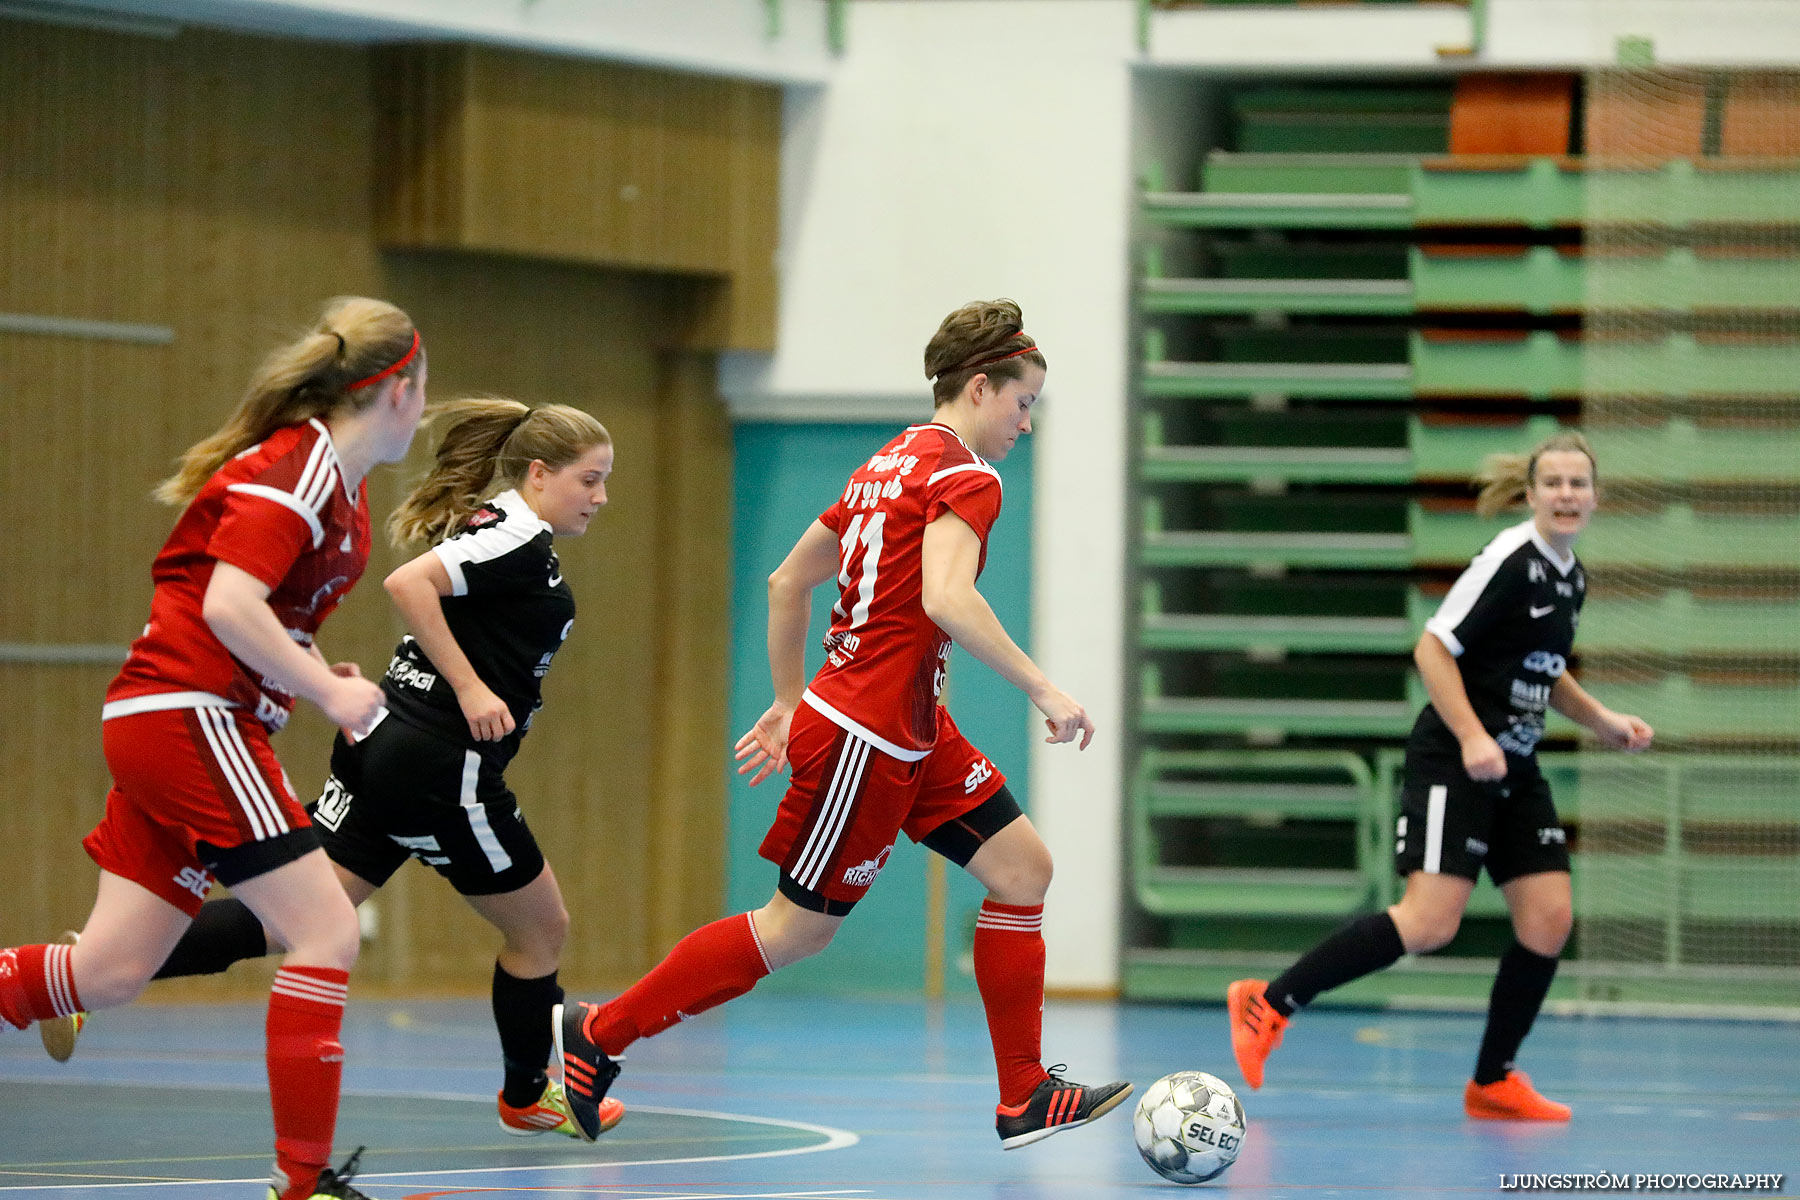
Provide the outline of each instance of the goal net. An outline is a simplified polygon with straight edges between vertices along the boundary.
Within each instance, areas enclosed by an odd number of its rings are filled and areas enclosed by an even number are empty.
[[[1601,69],[1587,76],[1582,425],[1599,457],[1601,508],[1579,547],[1591,585],[1576,643],[1583,685],[1611,708],[1640,715],[1658,730],[1656,749],[1642,756],[1618,756],[1585,738],[1568,818],[1575,830],[1576,953],[1570,965],[1584,998],[1618,1003],[1800,1012],[1800,73],[1660,69]]]

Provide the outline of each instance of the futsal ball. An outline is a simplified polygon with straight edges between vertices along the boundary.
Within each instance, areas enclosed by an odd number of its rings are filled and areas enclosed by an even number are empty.
[[[1134,1133],[1139,1152],[1152,1169],[1169,1181],[1195,1185],[1218,1177],[1236,1160],[1246,1134],[1246,1122],[1242,1105],[1231,1088],[1216,1076],[1195,1070],[1172,1073],[1151,1085],[1140,1100],[1134,1116]]]

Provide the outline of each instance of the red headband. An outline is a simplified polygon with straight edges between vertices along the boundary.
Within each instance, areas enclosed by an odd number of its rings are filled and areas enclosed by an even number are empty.
[[[346,393],[372,385],[405,368],[417,353],[420,347],[420,337],[416,327],[412,334],[411,345],[404,355],[394,363],[374,374],[350,384],[343,389]]]
[[[988,366],[1038,350],[1036,344],[1028,344],[1020,349],[988,358],[975,360],[939,373],[935,378],[941,378],[946,375]],[[1021,330],[1016,336],[1026,337]]]

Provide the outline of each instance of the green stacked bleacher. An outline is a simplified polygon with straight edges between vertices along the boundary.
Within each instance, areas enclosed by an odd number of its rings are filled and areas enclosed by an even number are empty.
[[[1794,865],[1749,854],[1702,862],[1685,850],[1684,812],[1783,841],[1800,838],[1800,816],[1731,811],[1732,775],[1763,783],[1792,768],[1704,756],[1737,738],[1800,740],[1797,695],[1718,667],[1757,653],[1800,664],[1800,588],[1737,594],[1718,580],[1740,571],[1800,581],[1800,407],[1771,425],[1766,406],[1800,390],[1799,337],[1711,338],[1709,316],[1752,308],[1791,322],[1800,312],[1800,262],[1742,231],[1800,226],[1800,162],[1591,164],[1575,157],[1445,158],[1451,85],[1357,81],[1223,86],[1214,125],[1225,131],[1185,191],[1150,176],[1139,208],[1146,235],[1136,306],[1144,341],[1137,393],[1135,686],[1137,751],[1130,790],[1133,885],[1139,908],[1122,972],[1129,995],[1218,999],[1230,978],[1278,967],[1352,907],[1392,901],[1389,845],[1401,740],[1423,698],[1407,654],[1450,579],[1506,521],[1477,522],[1466,481],[1487,452],[1525,450],[1561,425],[1580,426],[1588,381],[1608,377],[1667,405],[1649,426],[1596,430],[1609,489],[1659,470],[1687,489],[1658,504],[1603,513],[1579,546],[1598,583],[1577,643],[1612,706],[1651,718],[1663,741],[1650,783],[1671,789],[1668,862],[1594,854],[1578,883],[1591,895],[1615,877],[1671,889],[1662,919],[1673,931],[1720,911],[1731,880],[1789,879]],[[1583,221],[1641,221],[1672,232],[1656,252],[1602,265],[1634,279],[1666,319],[1628,343],[1582,336],[1593,265],[1582,251]],[[1486,885],[1456,948],[1339,995],[1349,1003],[1420,995],[1475,1002],[1506,935],[1497,896]],[[1644,621],[1608,619],[1607,579],[1657,581],[1655,669],[1644,670]],[[1548,758],[1577,825],[1583,774],[1622,770],[1572,752],[1574,727],[1554,718]],[[1559,986],[1562,995],[1631,995],[1631,984],[1573,970]],[[1751,510],[1715,498],[1748,484],[1790,499]],[[1606,789],[1590,785],[1588,818],[1604,844]],[[1800,940],[1800,917],[1773,899],[1765,916]],[[1630,652],[1633,670],[1609,677],[1608,658]],[[1755,421],[1732,409],[1732,399],[1762,403]],[[1366,782],[1345,765],[1344,755],[1372,768]]]

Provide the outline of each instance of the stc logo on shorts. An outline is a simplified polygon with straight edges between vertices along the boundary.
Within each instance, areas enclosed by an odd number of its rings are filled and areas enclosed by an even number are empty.
[[[1566,661],[1563,656],[1540,650],[1526,655],[1522,665],[1525,670],[1541,673],[1553,678],[1559,678],[1565,673]]]
[[[856,886],[868,886],[872,884],[885,865],[893,847],[891,843],[879,853],[876,857],[846,869],[842,877],[845,884]]]
[[[987,760],[983,759],[972,765],[964,781],[965,794],[972,794],[983,783],[993,775],[993,769]]]
[[[201,900],[205,899],[211,886],[211,878],[205,871],[189,866],[181,869],[173,878],[176,885],[191,893]]]

